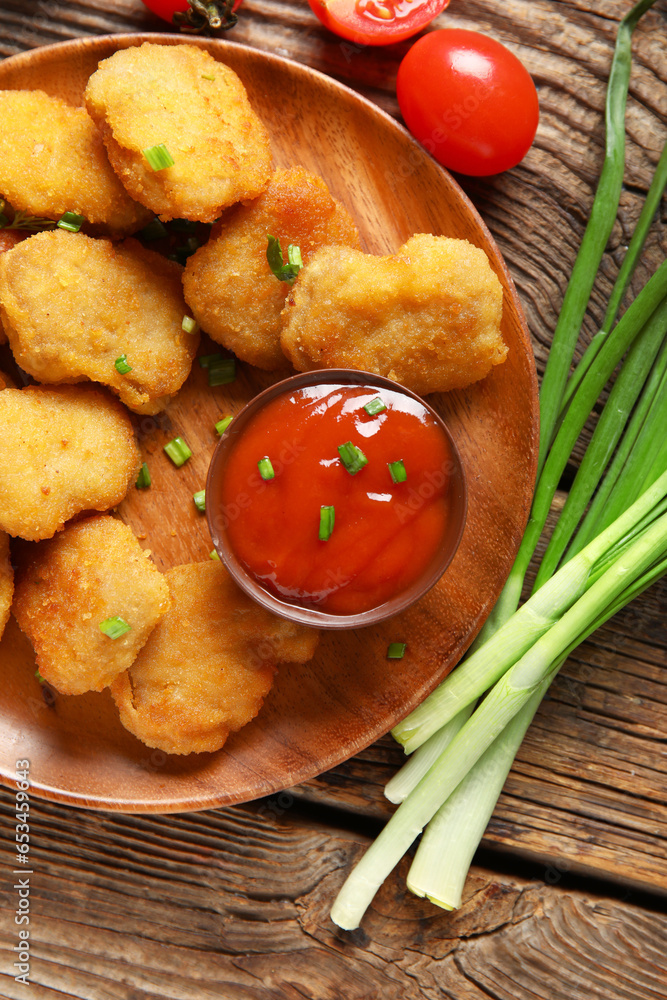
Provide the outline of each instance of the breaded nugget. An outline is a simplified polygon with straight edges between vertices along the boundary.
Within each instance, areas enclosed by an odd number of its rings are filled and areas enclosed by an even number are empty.
[[[76,108],[41,91],[10,91],[0,91],[0,193],[14,208],[35,216],[58,220],[67,210],[82,215],[90,223],[103,225],[112,235],[126,235],[137,231],[151,219],[151,212],[131,199],[110,166],[100,132],[84,108]]]
[[[32,643],[41,676],[62,694],[79,694],[89,691],[100,691],[131,665],[156,624],[169,607],[169,589],[163,576],[150,561],[149,553],[143,550],[129,527],[114,517],[102,514],[69,525],[56,537],[32,547],[28,558],[18,571],[13,611],[19,625]],[[101,631],[100,624],[120,617],[131,629],[115,639]]]
[[[8,229],[0,229],[0,255],[13,247],[20,242],[30,234],[24,232]],[[7,343],[8,338],[5,332],[0,317],[0,345]],[[0,373],[0,381],[2,376]]]
[[[18,364],[41,383],[77,382],[87,378],[107,385],[135,412],[153,414],[163,409],[188,376],[200,336],[182,331],[182,321],[187,309],[182,294],[181,267],[130,238],[119,244],[61,230],[36,235],[0,256],[0,316]],[[132,371],[119,371],[115,363],[124,356]]]
[[[14,575],[12,565],[10,561],[9,536],[6,532],[0,531],[0,638],[1,638],[6,624],[8,620],[14,592]]]
[[[285,358],[280,346],[280,314],[290,286],[272,273],[267,261],[267,234],[279,238],[285,260],[289,244],[299,245],[304,262],[318,249],[327,244],[341,244],[356,248],[360,247],[358,231],[350,215],[330,194],[324,180],[300,167],[276,171],[266,191],[252,204],[232,208],[212,233],[209,242],[189,258],[183,277],[185,297],[199,323],[214,340],[231,350],[241,359],[263,369],[274,370],[285,366]]]
[[[204,51],[191,45],[164,45],[145,43],[139,47],[123,48],[101,63],[90,79],[85,93],[87,109],[102,130],[110,162],[129,193],[165,220],[177,217],[213,223],[224,208],[241,200],[254,198],[266,187],[271,171],[271,155],[267,131],[251,107],[244,87],[237,74]],[[163,144],[175,163],[156,172],[148,163],[144,150]]]
[[[153,632],[129,671],[119,676],[110,686],[124,726],[149,746],[176,754],[218,750],[229,736],[254,718],[271,686],[276,663],[284,661],[304,662],[312,657],[318,640],[318,632],[272,615],[241,592],[219,561],[178,566],[166,574],[174,604]]]
[[[501,339],[502,288],[483,251],[464,241],[423,234],[412,236],[393,256],[377,257],[342,248],[325,247],[314,254],[297,279],[283,312],[282,348],[297,370],[345,367],[365,370],[394,379],[419,394],[462,388],[482,378],[506,358],[507,348]]]
[[[15,383],[9,375],[2,371],[0,371],[0,390],[7,388],[15,388]]]
[[[128,415],[120,403],[101,390],[87,386],[62,386],[53,388],[30,386],[21,390],[8,388],[0,392],[0,424],[4,444],[0,452],[0,530],[33,541],[52,537],[74,515],[87,510],[107,510],[117,505],[135,481],[141,464],[141,459]]]

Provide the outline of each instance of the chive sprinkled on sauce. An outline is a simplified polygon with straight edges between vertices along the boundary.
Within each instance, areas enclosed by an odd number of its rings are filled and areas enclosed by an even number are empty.
[[[402,659],[405,653],[407,644],[399,642],[393,642],[389,644],[387,651],[387,658],[394,659]]]
[[[144,489],[150,487],[151,483],[151,476],[146,462],[143,462],[138,475],[135,485],[137,489]]]
[[[164,450],[173,463],[178,467],[182,466],[192,456],[192,452],[187,444],[182,437],[178,436],[170,441],[164,446]]]
[[[116,370],[121,374],[126,374],[132,371],[132,366],[128,363],[127,356],[124,352],[114,362]]]
[[[196,508],[201,512],[205,512],[206,507],[205,498],[206,489],[201,489],[203,490],[198,491],[193,494],[193,500]]]
[[[361,449],[350,441],[344,444],[337,447],[338,452],[342,463],[350,475],[354,475],[360,471],[369,461]]]
[[[164,143],[160,143],[148,148],[144,149],[143,153],[153,171],[158,172],[166,168],[173,166],[175,162]]]
[[[380,397],[376,397],[364,405],[363,408],[368,415],[372,416],[377,415],[387,410],[387,407]]]
[[[229,426],[232,421],[233,417],[230,415],[226,416],[219,421],[215,423],[215,430],[217,434],[221,436],[226,430]]]
[[[335,511],[333,505],[322,505],[320,509],[319,540],[326,541],[330,538],[333,531],[335,518]]]
[[[131,630],[131,626],[120,616],[113,616],[101,622],[99,626],[100,630],[107,636],[112,639],[117,639],[126,633]]]
[[[398,460],[396,461],[387,463],[388,467],[393,483],[399,483],[407,481],[407,474],[403,460]]]
[[[275,473],[270,459],[268,456],[264,456],[258,461],[257,465],[262,479],[266,481],[275,478]]]
[[[57,223],[57,227],[73,233],[79,232],[81,227],[86,220],[84,216],[78,214],[73,212],[65,212]]]

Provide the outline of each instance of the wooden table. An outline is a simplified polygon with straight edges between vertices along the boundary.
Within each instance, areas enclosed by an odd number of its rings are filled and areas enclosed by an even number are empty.
[[[406,1000],[452,998],[653,1000],[667,996],[667,684],[667,583],[657,585],[592,637],[567,663],[532,726],[502,795],[469,879],[463,908],[449,915],[406,893],[403,864],[380,891],[359,932],[342,934],[328,920],[329,907],[348,869],[391,811],[381,791],[403,756],[388,736],[345,764],[301,786],[246,806],[164,817],[94,813],[33,801],[31,821],[31,986],[14,982],[17,891],[13,886],[14,794],[0,792],[3,855],[0,995],[8,997],[167,998]],[[496,238],[515,280],[533,337],[538,370],[542,371],[556,316],[586,220],[602,157],[604,90],[618,20],[630,5],[624,0],[454,0],[438,25],[476,28],[501,39],[518,53],[536,80],[542,119],[535,145],[519,168],[497,178],[462,182]],[[628,121],[626,187],[584,336],[594,333],[667,133],[667,1],[659,0],[636,29]],[[378,50],[361,49],[335,38],[320,27],[303,0],[246,0],[231,39],[295,59],[335,76],[398,116],[394,87],[397,64],[410,43]],[[0,56],[76,36],[166,28],[136,0],[0,0]],[[633,284],[636,291],[667,250],[665,202]]]

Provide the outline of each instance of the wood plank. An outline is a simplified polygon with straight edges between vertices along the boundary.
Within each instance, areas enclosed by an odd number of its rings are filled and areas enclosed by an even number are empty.
[[[461,910],[450,915],[404,892],[405,865],[382,887],[359,932],[340,933],[328,920],[329,907],[349,865],[367,845],[364,837],[307,820],[289,800],[278,797],[264,804],[168,817],[144,817],[86,813],[47,803],[31,803],[30,948],[30,996],[43,1000],[64,996],[91,1000],[157,997],[179,1000],[301,1000],[304,996],[326,1000],[432,1000],[448,996],[460,1000],[584,1000],[592,995],[611,1000],[654,1000],[667,996],[666,916],[627,901],[548,885],[540,876],[531,880],[474,869]],[[5,877],[0,881],[0,993],[9,1000],[24,998],[27,988],[12,979],[16,942],[12,795],[4,790],[0,795],[0,856]]]

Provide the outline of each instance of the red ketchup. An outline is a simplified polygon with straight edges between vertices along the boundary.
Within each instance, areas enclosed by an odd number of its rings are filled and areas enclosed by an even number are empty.
[[[286,392],[270,401],[253,416],[229,452],[217,514],[226,522],[228,541],[238,560],[265,589],[291,604],[317,608],[330,614],[353,615],[375,608],[409,588],[427,570],[446,535],[448,512],[448,485],[452,467],[452,451],[443,430],[424,405],[402,393],[374,386],[322,384]],[[333,507],[333,527],[330,513],[321,514],[321,508]]]

